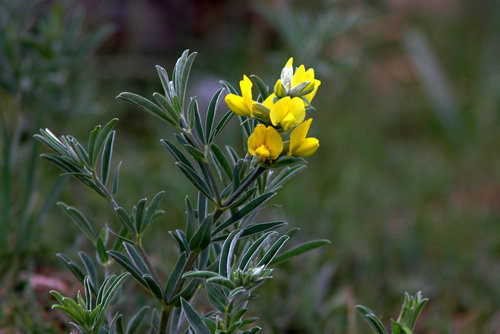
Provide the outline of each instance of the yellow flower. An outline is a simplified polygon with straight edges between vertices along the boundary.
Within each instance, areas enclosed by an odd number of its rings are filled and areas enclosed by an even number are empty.
[[[319,147],[319,143],[318,139],[312,137],[306,138],[308,132],[312,121],[312,117],[306,121],[296,127],[292,132],[290,136],[290,141],[289,150],[287,154],[289,156],[306,157],[311,155],[315,153]]]
[[[291,98],[287,96],[277,101],[271,108],[270,115],[271,122],[275,126],[281,126],[284,131],[289,131],[295,126],[299,124],[304,120],[305,116],[305,108],[304,103],[302,99],[298,97]]]
[[[301,83],[308,81],[313,84],[313,90],[309,93],[304,96],[310,103],[316,94],[317,90],[321,83],[322,82],[314,78],[315,76],[314,70],[315,69],[311,68],[306,71],[304,65],[300,65],[295,72],[293,76],[292,83],[292,87],[295,87]]]
[[[321,82],[313,77],[315,77],[314,69],[311,68],[306,71],[304,65],[300,65],[294,73],[293,66],[293,58],[290,58],[287,62],[281,73],[280,79],[278,79],[274,88],[276,95],[280,97],[289,96],[302,96],[307,99],[309,103],[311,102],[314,97]]]
[[[252,99],[252,87],[253,83],[245,74],[240,82],[240,87],[242,96],[231,94],[226,95],[225,101],[231,111],[241,116],[252,116],[252,106],[254,102]]]
[[[271,126],[266,126],[260,123],[254,130],[254,132],[249,136],[248,141],[248,149],[250,154],[258,157],[259,162],[264,163],[268,163],[278,158],[283,150],[283,141],[279,133]]]

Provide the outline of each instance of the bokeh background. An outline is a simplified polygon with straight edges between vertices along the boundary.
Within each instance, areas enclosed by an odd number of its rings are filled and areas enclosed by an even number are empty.
[[[114,99],[119,92],[130,91],[149,96],[161,87],[153,65],[159,64],[170,71],[184,48],[198,52],[189,86],[190,94],[198,97],[203,105],[220,86],[220,78],[237,85],[243,73],[259,75],[272,85],[289,57],[314,69],[322,84],[315,99],[314,121],[311,133],[320,140],[321,148],[310,160],[307,169],[281,191],[268,213],[301,228],[299,239],[330,238],[332,245],[282,265],[275,273],[275,279],[262,286],[252,312],[262,317],[266,333],[366,333],[370,330],[353,308],[357,303],[369,306],[388,324],[399,312],[404,292],[422,291],[430,300],[416,329],[420,333],[500,333],[500,2],[485,0],[363,0],[349,1],[231,0],[76,0],[71,3],[41,2],[31,11],[7,1],[0,1],[2,31],[0,49],[0,112],[5,123],[3,144],[8,134],[19,133],[19,155],[13,164],[12,183],[30,183],[22,169],[28,169],[32,134],[40,127],[48,127],[58,134],[69,133],[83,140],[94,126],[118,116],[115,161],[122,160],[120,200],[129,205],[164,188],[168,193],[162,204],[167,213],[149,234],[148,247],[155,255],[155,263],[171,268],[173,245],[167,231],[183,224],[183,195],[194,193],[158,140],[173,135],[170,129],[129,105]],[[11,246],[24,234],[18,226],[22,219],[15,210],[3,220],[2,239],[7,251],[2,261],[0,332],[45,333],[64,331],[59,315],[49,311],[49,289],[75,289],[74,283],[54,254],[60,251],[76,259],[77,250],[89,248],[84,238],[55,205],[44,211],[43,202],[58,178],[54,167],[39,161],[31,208],[45,215],[33,225],[30,242],[23,249]],[[70,179],[61,186],[60,200],[84,210],[100,226],[112,221],[111,208]],[[74,52],[83,40],[66,36],[76,12],[82,37],[100,31],[100,43],[78,59]],[[30,47],[21,32],[31,33],[47,43],[46,49]],[[235,121],[223,135],[229,142],[241,141]],[[22,203],[26,196],[17,188],[7,199],[12,203]],[[27,66],[30,58],[32,64],[50,63],[53,67]],[[8,145],[2,145],[4,170]],[[146,297],[128,301],[138,306]],[[10,274],[12,260],[18,269]]]

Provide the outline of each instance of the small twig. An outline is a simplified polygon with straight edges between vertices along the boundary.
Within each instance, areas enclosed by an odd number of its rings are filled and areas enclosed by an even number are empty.
[[[221,208],[225,208],[232,204],[235,199],[243,193],[243,191],[259,177],[267,168],[260,166],[259,167],[255,169],[253,173],[244,183],[240,185],[238,189],[235,190],[232,194],[221,206]]]

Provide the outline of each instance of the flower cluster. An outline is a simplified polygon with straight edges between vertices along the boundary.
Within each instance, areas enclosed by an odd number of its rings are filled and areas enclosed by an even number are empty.
[[[282,155],[301,157],[309,156],[316,152],[319,146],[318,138],[306,137],[313,118],[306,119],[306,112],[312,109],[311,102],[314,97],[321,82],[314,77],[314,69],[305,69],[304,64],[293,70],[293,58],[290,58],[281,72],[280,77],[275,84],[273,92],[267,96],[263,96],[262,88],[261,93],[256,102],[252,95],[253,81],[245,75],[240,82],[241,96],[234,94],[228,94],[224,99],[231,111],[239,115],[254,118],[258,122],[248,140],[248,150],[251,155],[257,156],[259,162],[269,165]],[[290,141],[283,141],[287,136]]]

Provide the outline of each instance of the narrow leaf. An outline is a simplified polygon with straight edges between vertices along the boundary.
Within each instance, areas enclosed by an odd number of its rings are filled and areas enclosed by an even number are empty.
[[[278,256],[273,259],[269,264],[277,264],[285,261],[293,257],[297,256],[314,249],[320,247],[324,245],[330,244],[330,240],[316,240],[314,241],[310,241],[302,244],[294,248],[289,250]]]

